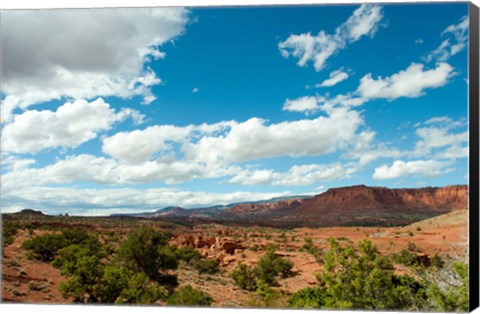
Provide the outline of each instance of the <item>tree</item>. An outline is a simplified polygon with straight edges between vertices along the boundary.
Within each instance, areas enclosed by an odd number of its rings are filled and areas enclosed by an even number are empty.
[[[178,259],[175,253],[175,250],[167,245],[168,239],[168,235],[163,232],[158,232],[151,228],[143,226],[137,229],[129,235],[127,239],[120,246],[118,250],[118,259],[121,264],[135,272],[142,272],[152,279],[156,280],[160,280],[161,276],[159,272],[160,270],[176,269],[178,265]]]
[[[91,255],[85,254],[86,250],[79,250],[77,253],[77,258],[73,264],[69,264],[69,267],[62,270],[63,275],[64,274],[70,275],[71,277],[66,283],[60,283],[59,289],[64,298],[72,297],[74,302],[81,303],[95,303],[103,301],[98,293],[98,283],[104,275],[104,269],[97,255]]]
[[[213,298],[209,295],[199,290],[195,289],[190,285],[186,285],[179,289],[167,299],[167,305],[171,305],[194,306],[209,306],[213,302],[214,302]]]

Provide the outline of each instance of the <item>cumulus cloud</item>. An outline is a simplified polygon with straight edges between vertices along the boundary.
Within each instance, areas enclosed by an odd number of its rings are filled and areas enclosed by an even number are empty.
[[[168,206],[179,206],[187,208],[235,203],[245,201],[256,201],[291,195],[289,191],[273,193],[261,193],[241,191],[227,193],[197,192],[168,188],[137,189],[127,188],[92,189],[80,189],[64,187],[56,187],[31,186],[13,191],[1,198],[2,212],[11,212],[18,211],[24,208],[34,208],[49,214],[57,214],[64,213],[67,209],[70,215],[88,215],[97,216],[118,213],[144,212],[150,210],[155,210]]]
[[[4,121],[15,107],[19,107],[23,109],[30,105],[64,97],[89,99],[100,96],[115,96],[126,98],[138,95],[142,96],[145,104],[155,100],[150,88],[162,81],[146,64],[151,60],[166,57],[160,50],[160,46],[182,34],[189,19],[189,12],[182,8],[132,8],[128,9],[109,9],[10,11],[2,13],[2,26],[1,30],[3,67],[2,72],[2,90],[8,97],[3,101],[9,104],[3,108]]]
[[[110,137],[103,138],[102,151],[111,156],[128,163],[139,163],[151,160],[154,156],[158,155],[162,156],[171,152],[175,146],[175,144],[180,145],[189,140],[193,140],[199,137],[225,131],[237,123],[230,120],[213,124],[191,125],[184,126],[164,125],[157,125],[151,126],[143,130],[137,130],[126,132],[119,132]]]
[[[466,48],[468,41],[468,36],[469,20],[467,15],[461,18],[458,24],[453,24],[447,27],[440,35],[449,37],[443,41],[437,48],[427,55],[428,56],[424,59],[428,62],[435,60],[443,62],[447,61],[449,58],[455,55]]]
[[[284,41],[279,43],[278,47],[283,57],[287,58],[292,56],[298,59],[297,64],[302,67],[306,65],[309,61],[313,62],[316,71],[322,70],[325,66],[326,62],[332,55],[345,48],[347,44],[357,41],[364,36],[368,36],[373,37],[377,31],[379,24],[383,17],[381,7],[377,5],[364,4],[354,11],[347,21],[336,28],[334,34],[328,34],[322,30],[316,36],[310,33],[295,34],[291,35]]]
[[[340,149],[344,149],[356,141],[358,128],[365,123],[359,112],[342,108],[337,108],[328,113],[328,116],[320,116],[314,119],[306,119],[290,121],[273,124],[269,124],[264,119],[252,118],[244,122],[234,124],[227,133],[216,136],[204,136],[196,142],[184,143],[183,148],[187,160],[195,160],[210,164],[218,162],[242,162],[265,158],[283,156],[297,157],[304,156],[315,156],[333,153]]]
[[[425,89],[441,87],[447,83],[450,77],[454,74],[453,67],[446,63],[438,63],[435,69],[425,70],[423,64],[413,63],[406,69],[385,78],[379,77],[377,79],[373,78],[371,74],[367,74],[360,80],[360,84],[356,93],[367,99],[383,98],[393,100],[402,97],[408,97],[410,98],[422,96]]]
[[[468,147],[469,135],[468,130],[463,131],[458,131],[459,128],[466,128],[465,122],[459,121],[454,121],[448,117],[435,117],[426,121],[423,126],[416,128],[416,134],[419,138],[415,146],[415,149],[413,153],[414,156],[422,156],[429,155],[433,149],[445,148],[445,151],[436,153],[438,158],[457,158],[468,157]]]
[[[316,84],[315,87],[330,87],[335,85],[345,80],[349,77],[348,73],[344,72],[343,69],[339,69],[330,73],[329,78],[319,84]]]
[[[453,171],[455,169],[449,168],[445,168],[452,164],[449,162],[445,162],[433,160],[422,160],[410,161],[406,162],[401,160],[396,160],[391,166],[385,165],[376,168],[372,178],[381,180],[386,179],[391,179],[409,175],[419,177],[417,176],[426,177],[437,177],[446,173]]]
[[[28,168],[32,161],[26,160],[28,164],[2,175],[2,188],[9,191],[25,186],[38,185],[67,184],[77,182],[90,182],[109,185],[138,184],[158,181],[168,184],[175,184],[196,179],[216,178],[237,173],[240,169],[236,167],[231,167],[219,165],[209,165],[177,160],[167,161],[163,160],[149,161],[139,164],[126,164],[113,159],[85,154],[67,157],[43,168]]]
[[[286,100],[283,106],[283,110],[287,111],[298,112],[302,112],[308,114],[315,112],[319,109],[318,103],[317,103],[319,99],[317,97],[313,96],[304,96],[294,100],[286,99]]]
[[[328,181],[347,178],[356,171],[356,168],[349,165],[343,165],[340,163],[333,163],[331,164],[319,164],[297,165],[292,166],[287,172],[276,172],[272,170],[246,170],[242,171],[228,181],[229,183],[245,185],[253,185],[270,184],[274,186],[303,186],[313,184],[322,181]]]
[[[100,98],[94,101],[90,102],[83,100],[77,100],[74,102],[70,102],[58,107],[56,111],[46,110],[39,111],[35,110],[30,110],[16,116],[13,122],[5,125],[1,136],[2,142],[2,149],[7,152],[20,153],[35,153],[48,148],[66,147],[73,148],[77,147],[83,143],[96,138],[99,132],[105,131],[111,129],[114,123],[122,121],[129,117],[133,118],[138,123],[143,121],[143,115],[132,109],[124,109],[116,111]]]

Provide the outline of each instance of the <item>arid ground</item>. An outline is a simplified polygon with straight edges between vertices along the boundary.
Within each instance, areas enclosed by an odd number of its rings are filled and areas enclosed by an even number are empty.
[[[420,261],[427,262],[436,254],[455,259],[464,259],[467,249],[468,211],[458,210],[402,227],[345,227],[278,229],[263,227],[224,226],[219,224],[196,224],[182,225],[154,220],[116,217],[106,218],[31,216],[21,216],[3,218],[29,225],[24,229],[19,229],[12,244],[5,246],[2,259],[2,297],[4,302],[63,304],[73,302],[70,298],[64,299],[58,289],[60,283],[68,278],[61,275],[60,270],[47,263],[32,259],[22,247],[23,242],[36,236],[56,232],[64,227],[79,227],[98,234],[100,241],[115,248],[133,230],[141,225],[147,225],[159,230],[168,230],[172,235],[169,242],[180,247],[190,245],[207,258],[215,259],[219,262],[220,270],[214,275],[200,274],[184,262],[175,271],[180,286],[189,284],[193,287],[209,294],[214,300],[211,306],[222,307],[238,307],[255,306],[252,293],[237,287],[229,274],[239,262],[253,266],[261,257],[270,243],[276,245],[276,254],[289,259],[293,264],[293,276],[280,279],[278,288],[283,292],[285,300],[279,300],[280,307],[289,295],[301,289],[317,285],[316,274],[322,270],[323,264],[316,261],[315,257],[303,248],[307,239],[311,239],[315,246],[326,250],[328,238],[334,238],[341,243],[357,243],[364,238],[372,241],[382,255],[391,255],[405,249],[418,256]],[[409,268],[399,264],[394,268],[397,274],[409,273]]]

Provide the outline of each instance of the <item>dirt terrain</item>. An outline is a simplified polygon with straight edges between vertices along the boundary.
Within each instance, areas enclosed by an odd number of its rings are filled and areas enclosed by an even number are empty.
[[[21,246],[22,242],[35,236],[50,232],[54,226],[79,226],[98,233],[101,241],[107,243],[118,244],[130,231],[143,224],[147,224],[158,229],[169,230],[172,234],[171,243],[180,246],[191,245],[206,257],[217,259],[220,264],[220,272],[214,275],[202,275],[183,263],[176,271],[180,285],[190,284],[194,287],[210,294],[215,301],[212,306],[235,307],[248,305],[252,297],[249,293],[237,287],[228,275],[239,262],[254,266],[264,253],[267,245],[274,243],[277,247],[276,254],[289,259],[293,262],[295,276],[279,280],[279,289],[289,294],[304,288],[316,285],[315,273],[322,271],[322,265],[316,262],[314,256],[302,249],[306,238],[310,238],[315,246],[326,248],[328,238],[332,237],[343,243],[351,242],[355,244],[364,239],[369,239],[377,246],[381,254],[392,254],[408,248],[411,252],[428,258],[436,254],[458,258],[464,256],[467,250],[468,210],[458,210],[403,227],[346,227],[279,229],[263,227],[235,227],[216,224],[202,224],[190,226],[183,226],[142,219],[101,218],[103,219],[62,217],[60,221],[49,222],[48,218],[42,218],[40,223],[29,229],[20,229],[11,245],[6,246],[2,259],[2,298],[4,302],[39,303],[68,303],[72,301],[63,299],[58,290],[59,283],[66,280],[59,270],[48,264],[29,259],[27,253]],[[40,229],[40,226],[51,223],[49,230]]]

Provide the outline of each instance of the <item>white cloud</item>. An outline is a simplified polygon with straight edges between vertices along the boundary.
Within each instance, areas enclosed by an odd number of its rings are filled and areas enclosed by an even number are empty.
[[[151,86],[159,84],[161,80],[146,64],[152,59],[164,58],[165,54],[158,50],[160,46],[182,34],[189,19],[189,12],[182,8],[131,8],[125,9],[45,10],[3,12],[1,33],[3,66],[2,71],[2,90],[7,96],[9,106],[3,108],[4,121],[15,107],[25,108],[32,104],[65,97],[89,99],[100,96],[115,96],[127,98],[137,95],[144,97],[144,104],[153,101],[155,97],[150,90]]]
[[[195,143],[191,142],[183,144],[183,148],[187,160],[195,160],[210,164],[218,162],[241,162],[264,158],[283,156],[297,157],[304,156],[315,156],[332,153],[340,149],[344,149],[357,140],[357,130],[363,123],[363,119],[357,111],[351,111],[345,108],[337,108],[328,113],[328,116],[320,116],[314,119],[307,119],[284,122],[268,125],[266,121],[258,118],[252,118],[244,122],[234,124],[228,133],[215,136],[204,136]]]
[[[380,6],[376,5],[366,4],[362,4],[359,8],[355,10],[352,16],[350,16],[348,20],[338,28],[336,30],[336,34],[341,37],[346,37],[349,42],[354,42],[358,40],[363,36],[374,36],[378,29],[378,25],[383,17]]]
[[[448,36],[435,50],[428,54],[425,60],[429,62],[435,59],[435,60],[443,62],[448,60],[451,57],[455,55],[466,48],[468,41],[468,36],[469,20],[467,15],[461,18],[459,23],[448,26],[441,34],[443,36]]]
[[[225,121],[214,124],[190,125],[181,127],[172,125],[157,125],[151,126],[143,130],[137,130],[126,132],[119,132],[112,136],[103,139],[102,151],[111,156],[128,163],[141,163],[150,160],[157,155],[161,156],[167,154],[172,153],[174,149],[174,144],[182,144],[187,141],[210,134],[215,134],[226,130],[237,123],[230,121]]]
[[[60,106],[56,111],[44,110],[40,111],[34,110],[27,111],[19,115],[17,115],[12,123],[5,125],[2,134],[2,149],[7,152],[22,153],[35,153],[48,148],[65,147],[75,148],[81,144],[97,137],[98,133],[104,131],[108,130],[117,122],[122,121],[131,116],[137,123],[143,121],[143,115],[132,109],[123,109],[117,112],[100,98],[91,102],[80,100]]]
[[[68,212],[72,215],[107,215],[120,212],[140,212],[162,208],[168,206],[179,206],[187,208],[225,204],[247,201],[256,201],[291,195],[289,191],[273,193],[262,193],[238,191],[239,192],[222,193],[196,192],[167,188],[140,189],[122,188],[100,189],[81,189],[62,187],[57,188],[30,186],[12,191],[2,197],[2,212],[11,212],[18,211],[24,208],[33,208],[49,214],[56,214]]]
[[[360,80],[360,84],[356,92],[363,97],[368,99],[383,98],[391,100],[403,97],[418,97],[424,94],[425,89],[441,87],[447,83],[449,78],[454,74],[453,67],[446,63],[439,63],[436,68],[428,70],[424,70],[424,65],[416,63],[412,63],[408,68],[390,76],[385,78],[379,77],[375,80],[371,74],[367,74]]]
[[[383,17],[380,6],[368,4],[364,4],[354,11],[347,21],[336,28],[334,34],[328,34],[322,30],[316,35],[311,35],[311,33],[303,33],[299,35],[294,34],[289,36],[285,41],[279,43],[278,47],[283,57],[287,58],[292,56],[298,59],[297,64],[302,67],[306,65],[309,60],[313,62],[315,70],[319,71],[323,69],[327,60],[338,51],[345,48],[348,43],[354,42],[365,36],[372,36],[377,32],[379,23]]]
[[[447,117],[435,117],[428,120],[423,124],[427,126],[417,128],[416,133],[419,138],[415,146],[415,149],[413,153],[414,156],[424,156],[430,154],[433,149],[443,148],[446,147],[445,151],[437,153],[437,158],[457,158],[468,157],[468,147],[469,135],[468,131],[456,132],[452,131],[461,127],[465,127],[465,123],[461,121],[454,121]]]
[[[287,172],[276,172],[272,170],[244,170],[239,173],[228,181],[229,183],[245,185],[255,185],[270,184],[274,186],[303,186],[313,184],[322,181],[328,181],[347,178],[357,170],[355,168],[348,165],[343,165],[339,163],[333,163],[331,164],[319,164],[297,165],[292,166]]]
[[[380,180],[397,178],[408,175],[418,177],[437,177],[446,173],[453,171],[453,169],[449,168],[445,169],[452,163],[450,162],[444,162],[433,160],[422,160],[410,161],[406,162],[401,160],[397,160],[391,166],[385,165],[376,168],[372,178]]]
[[[294,100],[286,99],[286,100],[283,106],[283,110],[287,111],[298,112],[302,112],[308,114],[316,112],[319,108],[318,103],[317,105],[318,99],[318,98],[314,96],[306,96]]]
[[[196,93],[200,91],[200,90],[201,89],[196,87],[192,89],[192,93]]]
[[[6,169],[10,171],[16,171],[25,169],[32,165],[36,163],[36,160],[32,158],[20,158],[14,155],[11,155],[7,153],[3,152],[1,158],[1,165],[3,169]]]
[[[315,85],[315,87],[330,87],[335,85],[344,80],[348,79],[349,75],[341,69],[331,72],[328,79],[324,81],[320,84]]]
[[[90,182],[109,185],[136,184],[159,181],[168,184],[175,184],[196,179],[217,178],[238,173],[241,168],[218,165],[209,165],[198,163],[173,160],[165,160],[149,161],[134,165],[122,163],[116,160],[103,157],[97,157],[92,155],[82,154],[83,155],[70,156],[51,165],[41,168],[28,168],[32,161],[27,160],[17,168],[9,167],[14,170],[2,175],[2,189],[9,192],[20,187],[40,185],[67,184],[78,182]]]
[[[261,170],[244,170],[239,173],[229,180],[228,182],[233,184],[248,185],[254,185],[271,184],[272,182],[279,174],[269,169],[265,169]]]

